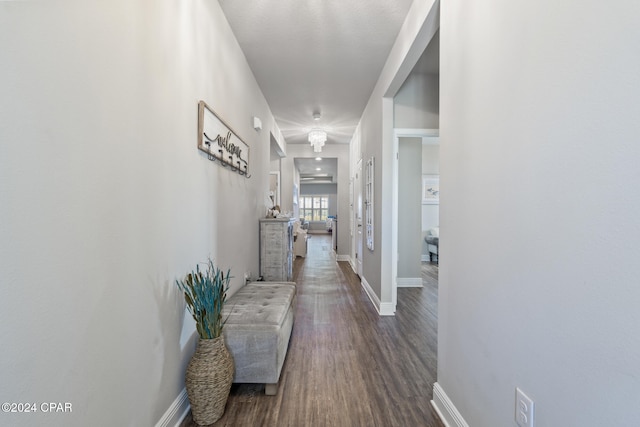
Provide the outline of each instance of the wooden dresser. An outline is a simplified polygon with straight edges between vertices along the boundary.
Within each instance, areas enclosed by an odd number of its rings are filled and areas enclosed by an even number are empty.
[[[293,226],[294,220],[287,218],[277,218],[275,219],[259,219],[259,225],[260,257],[260,276],[266,281],[291,281],[293,274]]]

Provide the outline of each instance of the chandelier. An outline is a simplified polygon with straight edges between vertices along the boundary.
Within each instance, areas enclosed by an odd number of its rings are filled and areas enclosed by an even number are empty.
[[[310,131],[308,135],[308,139],[315,152],[321,152],[322,147],[325,143],[327,139],[327,132],[317,129],[313,129],[315,130]]]

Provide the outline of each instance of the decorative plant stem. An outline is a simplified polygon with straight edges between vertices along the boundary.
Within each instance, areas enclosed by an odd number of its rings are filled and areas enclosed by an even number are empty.
[[[206,272],[201,272],[198,265],[195,272],[188,273],[184,280],[176,280],[177,285],[184,295],[187,306],[195,321],[197,330],[201,339],[210,339],[220,337],[224,323],[221,313],[224,304],[226,300],[226,292],[229,288],[230,274],[230,268],[225,275],[219,268],[215,267],[212,260],[210,258]]]

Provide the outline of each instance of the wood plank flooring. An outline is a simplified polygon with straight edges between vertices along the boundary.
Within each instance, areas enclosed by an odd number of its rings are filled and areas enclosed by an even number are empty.
[[[294,278],[298,285],[296,316],[288,353],[281,376],[277,396],[264,396],[264,385],[234,384],[223,417],[213,426],[379,426],[444,427],[430,404],[436,374],[437,292],[437,264],[423,263],[423,288],[398,288],[398,305],[395,317],[379,317],[348,263],[336,261],[331,248],[330,236],[313,235],[309,238],[308,257],[295,260]],[[196,427],[189,414],[181,426]]]

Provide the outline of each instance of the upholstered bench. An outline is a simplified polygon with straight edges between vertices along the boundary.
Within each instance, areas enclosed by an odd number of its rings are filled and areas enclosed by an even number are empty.
[[[226,344],[234,358],[235,368],[234,383],[264,383],[266,395],[276,395],[280,374],[283,366],[294,321],[296,288],[294,282],[253,282],[246,285],[226,301],[222,314],[224,323],[223,331]]]

